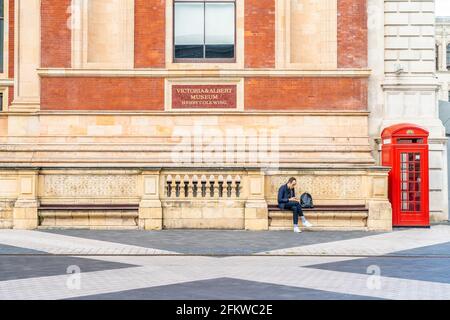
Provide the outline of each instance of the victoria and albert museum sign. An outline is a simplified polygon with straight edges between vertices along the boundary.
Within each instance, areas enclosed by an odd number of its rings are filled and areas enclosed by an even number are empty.
[[[236,108],[237,94],[236,85],[172,85],[172,109],[232,109]]]

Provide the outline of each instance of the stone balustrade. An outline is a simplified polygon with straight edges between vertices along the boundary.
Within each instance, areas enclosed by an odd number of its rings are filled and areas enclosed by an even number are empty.
[[[311,169],[262,170],[258,168],[131,168],[113,169],[63,168],[53,169],[31,168],[23,169],[2,167],[0,171],[0,228],[15,228],[24,229],[47,228],[136,229],[154,230],[182,228],[269,230],[268,204],[275,205],[277,189],[291,176],[298,177],[298,195],[306,191],[311,193],[317,205],[360,205],[367,209],[367,219],[359,219],[357,226],[353,216],[347,221],[342,217],[326,223],[328,229],[342,229],[346,224],[365,230],[391,230],[391,211],[387,193],[387,168],[378,167]],[[335,226],[333,221],[340,221]]]
[[[220,174],[218,175],[187,175],[182,176],[178,175],[174,176],[170,175],[164,176],[165,182],[165,192],[164,196],[169,199],[177,198],[218,199],[237,199],[241,197],[242,185],[240,175],[229,175],[225,176]]]

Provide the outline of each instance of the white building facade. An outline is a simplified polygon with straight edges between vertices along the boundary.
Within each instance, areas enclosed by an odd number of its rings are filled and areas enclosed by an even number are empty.
[[[450,17],[436,17],[436,73],[439,81],[440,87],[439,96],[439,100],[445,101],[449,101],[449,97],[450,67]]]
[[[415,1],[411,0],[369,0],[369,28],[377,32],[369,32],[369,66],[373,71],[369,90],[370,130],[375,143],[374,150],[378,150],[378,154],[374,155],[380,163],[381,142],[380,135],[384,128],[400,123],[412,123],[427,129],[430,133],[429,145],[430,149],[429,157],[430,193],[430,213],[431,221],[439,221],[448,220],[447,143],[444,125],[439,117],[439,91],[440,85],[436,75],[435,8],[434,0]],[[384,45],[384,57],[379,48]],[[384,11],[383,15],[378,13]]]

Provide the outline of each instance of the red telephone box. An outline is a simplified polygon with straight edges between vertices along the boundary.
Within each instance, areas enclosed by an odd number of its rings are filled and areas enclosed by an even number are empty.
[[[382,165],[392,167],[389,176],[389,198],[392,206],[393,222],[393,226],[429,227],[429,187],[428,140],[429,132],[413,124],[399,124],[384,129],[382,133]]]

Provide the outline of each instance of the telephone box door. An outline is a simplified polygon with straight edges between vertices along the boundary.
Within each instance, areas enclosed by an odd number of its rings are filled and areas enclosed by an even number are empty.
[[[393,226],[429,226],[428,189],[428,157],[426,148],[404,148],[400,147],[395,149],[395,163],[399,166],[392,171],[396,174],[395,180],[399,183],[392,185],[398,190],[393,190],[394,198],[400,200],[394,202],[392,206],[399,206],[393,209]]]

